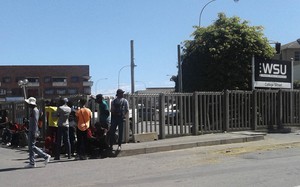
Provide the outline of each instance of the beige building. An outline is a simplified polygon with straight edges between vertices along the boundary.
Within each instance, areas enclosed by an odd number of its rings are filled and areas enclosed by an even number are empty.
[[[292,57],[294,61],[294,81],[299,80],[300,82],[300,39],[297,40],[292,42],[291,42],[281,46],[281,51],[280,55],[276,55],[274,58],[276,59],[290,61]]]

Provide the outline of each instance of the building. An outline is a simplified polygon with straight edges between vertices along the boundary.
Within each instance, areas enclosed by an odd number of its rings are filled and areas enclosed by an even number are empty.
[[[171,93],[175,93],[175,88],[173,87],[154,87],[152,88],[147,88],[144,90],[139,90],[134,93],[139,94],[156,94],[165,93],[163,94]]]
[[[292,57],[294,61],[293,66],[294,64],[294,81],[298,80],[299,82],[300,80],[300,39],[296,40],[298,41],[294,41],[281,46],[281,51],[280,55],[277,55],[273,58],[281,60],[290,61]]]
[[[50,99],[60,97],[58,96],[83,95],[91,95],[91,87],[93,83],[90,79],[89,66],[87,65],[72,65],[50,66],[46,65],[44,66],[38,65],[36,66],[0,66],[0,101],[12,101],[19,100],[24,98],[24,90],[27,97],[31,97],[32,96],[38,98]]]

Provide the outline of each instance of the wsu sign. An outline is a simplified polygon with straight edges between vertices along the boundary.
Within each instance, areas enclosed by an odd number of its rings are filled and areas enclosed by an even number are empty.
[[[292,63],[291,61],[271,60],[266,60],[256,59],[254,65],[255,65],[254,72],[254,87],[263,88],[292,88]]]

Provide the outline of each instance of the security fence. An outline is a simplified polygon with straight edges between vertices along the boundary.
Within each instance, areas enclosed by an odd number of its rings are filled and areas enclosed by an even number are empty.
[[[209,133],[216,133],[249,130],[273,130],[282,128],[286,126],[300,126],[300,91],[296,90],[278,90],[230,91],[229,90],[222,92],[204,92],[186,93],[154,94],[133,94],[125,95],[129,102],[130,110],[125,127],[125,136],[124,141],[128,142],[132,140],[134,134],[153,133],[157,133],[160,139],[179,136],[204,134]],[[0,109],[4,109],[9,111],[9,119],[17,123],[22,123],[23,117],[28,117],[28,110],[23,102],[11,103],[0,103]],[[92,120],[93,125],[98,119],[98,104],[92,99],[90,99],[88,105],[91,109],[93,113]],[[45,115],[45,102],[39,99],[38,104],[40,109]],[[109,105],[114,97],[105,98]],[[42,118],[43,124],[47,125],[46,115]],[[44,125],[42,134],[44,134],[48,126]]]

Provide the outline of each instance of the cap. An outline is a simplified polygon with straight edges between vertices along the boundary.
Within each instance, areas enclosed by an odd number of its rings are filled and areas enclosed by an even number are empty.
[[[118,89],[116,93],[116,97],[117,96],[122,93],[122,94],[126,91],[121,90],[123,89]]]
[[[63,101],[66,103],[68,103],[68,98],[63,98]]]
[[[31,105],[36,105],[34,106],[38,105],[36,103],[36,98],[32,97],[29,97],[31,98],[25,99],[25,102]]]
[[[104,98],[103,97],[103,95],[102,94],[98,94],[97,96],[96,94],[96,100]]]

